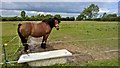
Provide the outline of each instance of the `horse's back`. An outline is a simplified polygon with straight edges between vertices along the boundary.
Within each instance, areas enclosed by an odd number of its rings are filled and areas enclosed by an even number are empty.
[[[32,26],[33,24],[32,29],[31,36],[36,37],[40,37],[46,34],[46,28],[47,30],[46,25],[44,22],[40,22],[42,23],[33,23]]]
[[[38,37],[45,36],[45,35],[50,33],[51,31],[51,29],[49,25],[44,22],[39,23],[35,23],[27,22],[26,23],[22,23],[21,27],[20,25],[20,31],[21,33],[24,37],[28,37],[30,35],[33,37]]]

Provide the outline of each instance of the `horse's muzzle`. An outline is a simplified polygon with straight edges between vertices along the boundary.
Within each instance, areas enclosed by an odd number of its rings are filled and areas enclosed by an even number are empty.
[[[59,30],[59,27],[56,27],[57,30]]]
[[[60,25],[56,24],[55,27],[58,31],[59,30],[59,26]]]

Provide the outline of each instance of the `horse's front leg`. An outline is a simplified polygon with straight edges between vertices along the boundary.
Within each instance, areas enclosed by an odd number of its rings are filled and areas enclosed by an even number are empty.
[[[46,45],[47,39],[49,35],[48,33],[47,35],[43,36],[43,39],[41,44],[41,48],[45,49],[46,47],[47,49]]]

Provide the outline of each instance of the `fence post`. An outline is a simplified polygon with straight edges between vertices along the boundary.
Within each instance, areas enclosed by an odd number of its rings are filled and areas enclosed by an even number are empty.
[[[4,60],[5,68],[7,68],[7,62],[6,55],[6,51],[5,46],[7,46],[7,44],[3,44],[4,54]]]

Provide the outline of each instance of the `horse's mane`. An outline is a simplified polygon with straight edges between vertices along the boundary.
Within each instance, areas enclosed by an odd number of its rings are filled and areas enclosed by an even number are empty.
[[[53,28],[55,25],[54,23],[56,19],[58,22],[59,24],[60,22],[60,20],[59,19],[55,17],[56,18],[51,18],[43,20],[41,21],[47,23],[51,26],[49,27]]]

